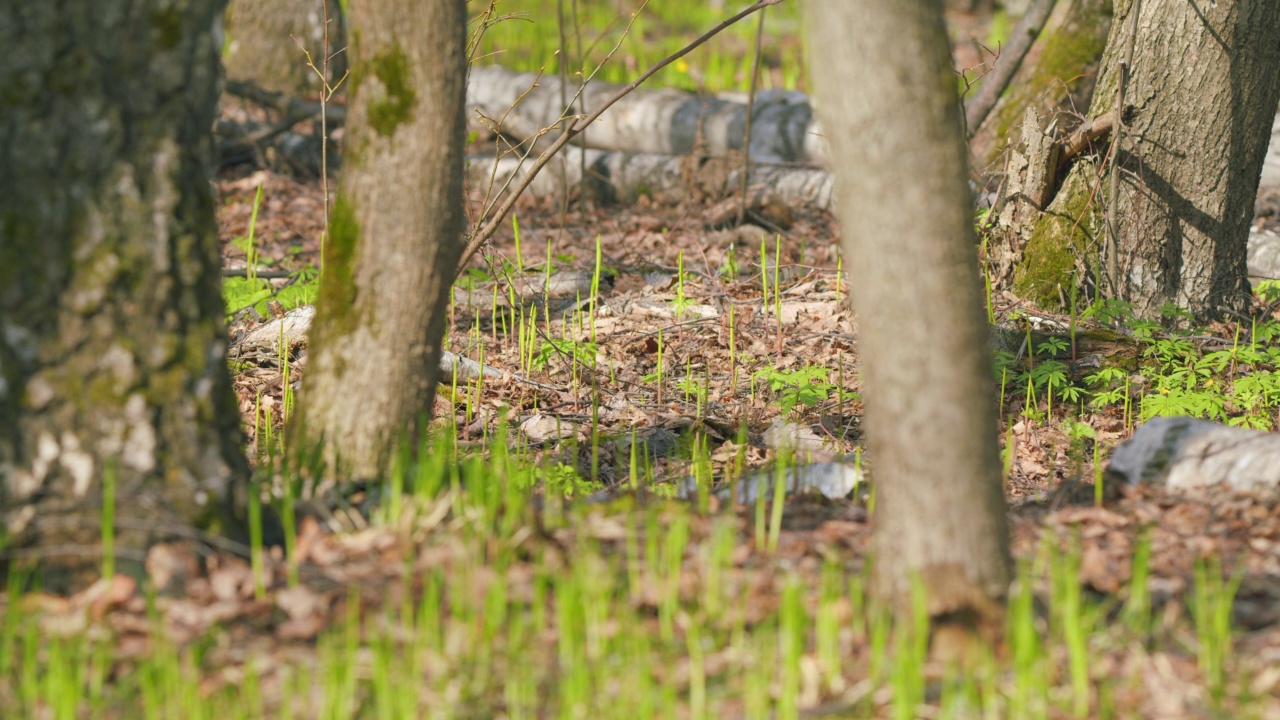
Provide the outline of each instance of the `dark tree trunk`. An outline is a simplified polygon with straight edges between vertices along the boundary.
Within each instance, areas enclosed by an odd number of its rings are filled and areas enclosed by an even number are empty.
[[[410,0],[351,0],[352,64],[341,186],[334,204],[312,343],[313,349],[292,447],[308,455],[318,449],[329,472],[364,478],[380,474],[401,438],[414,439],[424,428],[434,395],[450,286],[460,256],[464,214],[462,187],[466,63],[465,44],[465,3],[461,0],[421,3]]]
[[[247,476],[238,416],[230,390],[211,188],[209,180],[219,47],[213,28],[224,6],[217,0],[69,0],[57,3],[25,2],[0,4],[0,43],[7,51],[0,69],[0,144],[5,172],[0,175],[0,500],[8,559],[30,555],[45,561],[54,587],[82,581],[64,570],[97,563],[104,467],[113,466],[117,491],[117,542],[125,559],[135,559],[155,539],[182,533],[191,526],[228,529],[228,504]]]
[[[1181,0],[1142,0],[1133,43],[1133,62],[1125,93],[1126,113],[1132,113],[1119,144],[1118,199],[1110,202],[1110,178],[1095,179],[1095,165],[1079,163],[1032,234],[1017,282],[1021,291],[1049,304],[1078,279],[1073,270],[1088,265],[1119,298],[1132,302],[1138,315],[1153,317],[1164,303],[1173,302],[1202,318],[1248,307],[1250,295],[1246,267],[1248,232],[1280,88],[1280,4],[1270,0],[1234,0],[1194,4]],[[1130,45],[1130,12],[1135,3],[1131,0],[1119,4],[1090,113],[1092,119],[1114,111],[1116,105],[1118,68]],[[1104,250],[1105,217],[1115,208],[1116,253]]]
[[[812,68],[837,179],[835,197],[850,274],[850,287],[858,322],[870,456],[878,495],[875,524],[878,593],[907,610],[914,577],[927,591],[930,614],[949,626],[998,633],[1009,577],[1008,542],[1000,475],[988,329],[984,321],[959,112],[940,0],[849,2],[817,0],[808,16],[815,55]],[[856,92],[849,92],[851,73],[873,65],[887,70],[859,76]]]

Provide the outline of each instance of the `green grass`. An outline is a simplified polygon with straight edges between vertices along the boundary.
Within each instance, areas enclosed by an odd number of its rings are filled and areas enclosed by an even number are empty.
[[[1105,717],[1121,678],[1098,670],[1095,659],[1135,647],[1192,657],[1214,709],[1233,717],[1247,716],[1252,702],[1235,672],[1229,610],[1240,579],[1207,562],[1197,566],[1188,603],[1189,625],[1153,623],[1145,582],[1145,545],[1139,544],[1132,589],[1118,598],[1094,598],[1078,582],[1079,553],[1061,551],[1049,532],[1033,560],[1022,562],[1010,601],[1007,660],[991,659],[962,673],[929,664],[923,595],[916,597],[916,611],[897,622],[866,596],[867,565],[835,552],[816,565],[776,556],[782,516],[779,496],[760,501],[769,518],[758,546],[743,555],[736,548],[751,546],[749,519],[731,514],[706,515],[683,503],[561,507],[553,497],[570,489],[530,471],[531,458],[495,439],[487,453],[456,457],[447,438],[423,449],[422,463],[402,463],[385,490],[403,490],[399,512],[379,521],[415,539],[403,548],[403,573],[384,582],[352,585],[340,598],[335,620],[312,647],[257,645],[257,652],[227,653],[241,633],[221,626],[180,645],[168,639],[159,600],[151,598],[147,651],[118,658],[111,626],[99,624],[94,632],[53,633],[23,601],[18,574],[12,575],[0,627],[0,701],[14,717],[125,718],[673,717],[796,717],[818,697],[836,704],[844,717]],[[267,581],[273,592],[286,584],[282,564],[272,563]],[[530,478],[546,491],[541,512],[531,503]]]
[[[618,53],[595,75],[598,80],[624,84],[644,70],[678,50],[741,8],[730,1],[717,13],[709,2],[649,2],[640,10],[641,2],[621,3],[605,0],[564,0],[567,70],[575,81],[595,70],[611,49],[621,41]],[[497,14],[505,18],[486,29],[476,53],[477,62],[499,64],[515,70],[557,73],[560,42],[556,0],[503,0],[495,5]],[[668,87],[715,92],[747,89],[754,49],[754,21],[734,25],[687,57],[658,72],[651,80],[653,87]],[[805,84],[799,3],[785,3],[768,8],[760,89],[803,89]],[[628,36],[622,37],[632,11],[640,12]],[[573,6],[578,10],[576,24],[572,12]]]

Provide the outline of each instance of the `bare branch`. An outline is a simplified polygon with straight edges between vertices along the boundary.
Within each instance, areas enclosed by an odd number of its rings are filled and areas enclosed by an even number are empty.
[[[1002,49],[992,70],[986,74],[983,84],[965,110],[965,126],[970,137],[975,133],[994,107],[1045,24],[1057,0],[1035,0],[1025,13],[1011,34],[1009,40]]]
[[[480,248],[500,227],[524,190],[532,183],[536,176],[567,143],[602,115],[608,108],[663,68],[684,56],[739,20],[766,7],[779,4],[783,0],[759,0],[752,5],[722,22],[679,51],[657,63],[635,80],[622,88],[588,116],[568,125],[555,143],[542,153],[492,217],[470,238],[458,267],[459,272]]]

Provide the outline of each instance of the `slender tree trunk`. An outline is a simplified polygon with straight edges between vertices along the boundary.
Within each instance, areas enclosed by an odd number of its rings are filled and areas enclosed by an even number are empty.
[[[340,77],[345,70],[347,61],[346,54],[338,51],[345,47],[345,25],[340,0],[231,0],[226,13],[226,46],[224,59],[227,77],[233,80],[249,80],[266,89],[294,95],[321,90],[320,78],[306,65],[306,57],[299,45],[310,53],[315,66],[319,69],[324,51],[324,12],[327,3],[330,20],[330,70],[334,77]]]
[[[970,128],[973,156],[979,169],[997,161],[1020,126],[1027,107],[1033,107],[1043,117],[1058,121],[1058,129],[1064,129],[1072,122],[1071,113],[1081,114],[1089,107],[1101,59],[1112,22],[1114,0],[1061,0],[997,104],[979,128]]]
[[[897,602],[909,598],[913,576],[924,584],[931,616],[998,633],[1009,576],[1008,540],[1000,477],[988,331],[983,315],[958,102],[939,0],[846,2],[842,0],[814,0],[808,16],[815,52],[812,69],[837,177],[835,194],[858,323],[871,458],[878,495],[875,523],[877,591]],[[874,65],[882,72],[859,72]]]
[[[1132,0],[1126,0],[1119,7],[1089,116],[1095,118],[1115,110],[1119,64],[1132,47],[1132,64],[1125,92],[1125,106],[1132,116],[1122,131],[1118,153],[1118,198],[1110,200],[1110,178],[1095,179],[1095,164],[1078,163],[1033,233],[1020,274],[1021,290],[1049,301],[1074,281],[1073,266],[1045,260],[1079,253],[1078,248],[1091,247],[1094,254],[1079,259],[1104,278],[1142,316],[1155,316],[1164,303],[1173,302],[1202,318],[1247,308],[1250,296],[1246,267],[1248,231],[1280,90],[1280,4],[1270,0],[1225,0],[1215,3],[1193,3],[1182,0],[1142,0],[1135,34],[1130,38]],[[1115,278],[1109,278],[1111,261],[1098,242],[1072,236],[1093,225],[1095,237],[1105,230],[1105,213],[1116,229]]]
[[[213,30],[224,6],[217,0],[68,0],[0,4],[0,41],[8,57],[0,66],[0,144],[5,172],[0,175],[0,499],[4,536],[0,544],[8,558],[37,556],[48,570],[46,582],[57,589],[86,580],[72,572],[99,563],[104,467],[115,469],[117,544],[124,560],[137,560],[152,540],[185,533],[191,525],[227,528],[232,491],[242,490],[248,469],[225,359],[227,344],[209,175],[220,44]]]
[[[318,449],[328,472],[357,477],[371,477],[383,471],[397,442],[422,432],[433,401],[450,285],[460,254],[464,216],[462,190],[465,84],[465,3],[461,0],[421,3],[410,0],[351,0],[352,66],[341,185],[332,212],[309,369],[295,434],[294,449],[310,454]]]

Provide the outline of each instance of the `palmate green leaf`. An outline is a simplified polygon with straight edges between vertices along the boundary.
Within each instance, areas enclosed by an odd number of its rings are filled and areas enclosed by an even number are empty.
[[[242,310],[260,303],[264,304],[273,295],[273,289],[266,279],[256,278],[232,277],[223,279],[223,294],[228,316],[234,315]]]

